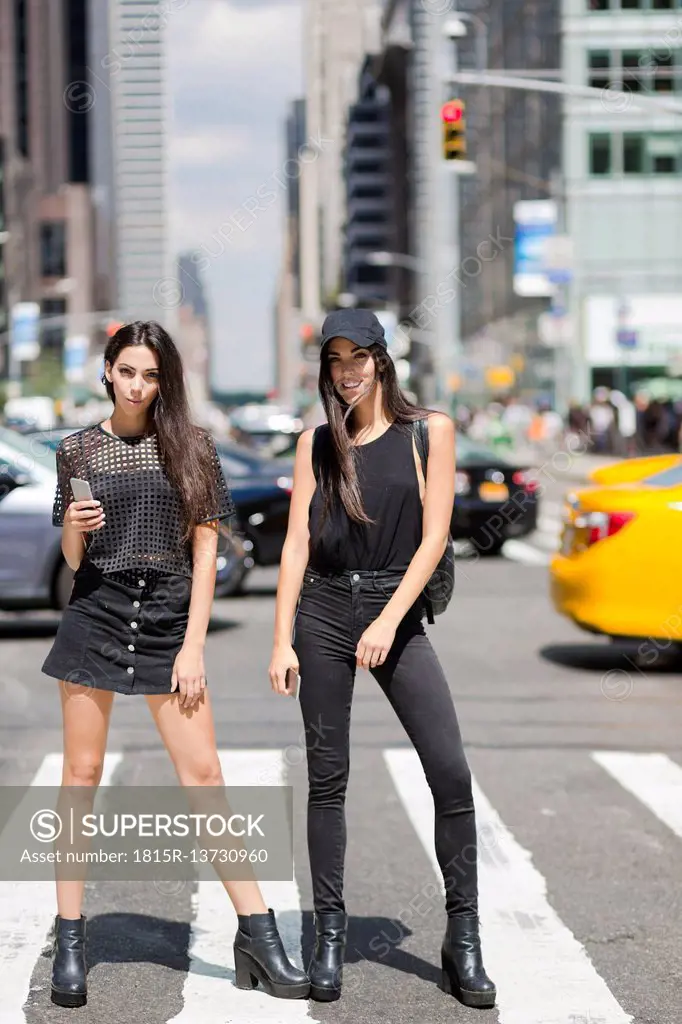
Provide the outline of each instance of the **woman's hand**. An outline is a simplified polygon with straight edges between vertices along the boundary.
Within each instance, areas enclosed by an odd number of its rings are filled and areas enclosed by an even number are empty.
[[[356,662],[358,667],[368,669],[383,665],[394,642],[397,626],[381,616],[372,622],[361,636],[356,649]]]
[[[105,515],[99,500],[72,501],[66,509],[65,522],[75,531],[81,533],[90,532],[101,528],[105,522]]]
[[[191,707],[198,701],[206,685],[203,649],[197,647],[183,646],[175,660],[172,673],[171,686],[171,693],[179,687],[179,694],[178,703],[182,706]]]
[[[286,686],[286,677],[288,669],[293,669],[297,674],[299,670],[299,661],[291,644],[274,645],[269,670],[269,676],[273,692],[285,696],[288,692]]]

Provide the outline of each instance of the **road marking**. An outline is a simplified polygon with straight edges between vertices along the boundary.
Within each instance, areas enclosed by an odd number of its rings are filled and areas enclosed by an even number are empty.
[[[46,943],[57,911],[54,880],[18,883],[6,882],[0,884],[0,973],[2,977],[2,1010],[0,1016],[4,1024],[25,1024],[26,1018],[23,1007],[28,998],[32,973]],[[61,786],[63,753],[50,753],[45,756],[31,782],[31,786]],[[100,787],[109,786],[122,757],[121,752],[106,752]],[[11,830],[13,815],[7,822],[6,829]]]
[[[518,844],[474,780],[474,793],[479,841],[479,906],[483,949],[486,967],[497,986],[499,1024],[568,1024],[572,1021],[602,1020],[611,1024],[632,1024],[632,1017],[625,1013],[595,969],[584,948],[560,919],[548,902],[545,879],[532,864],[531,854]],[[416,752],[409,749],[389,749],[384,751],[384,758],[406,812],[442,885],[442,874],[435,855],[433,801]]]
[[[524,541],[512,539],[506,541],[502,549],[503,556],[510,560],[518,562],[522,564],[536,566],[547,566],[551,559],[550,554],[542,551],[530,544]]]
[[[592,759],[607,771],[616,781],[633,795],[662,822],[670,828],[678,837],[682,838],[682,768],[665,755],[658,753],[597,752],[591,754]]]
[[[190,965],[183,988],[183,1009],[168,1024],[254,1024],[312,1024],[308,1001],[276,999],[264,993],[260,987],[254,991],[239,990],[234,985],[233,943],[238,921],[230,900],[219,881],[199,881],[192,900],[193,914],[189,952]],[[261,785],[286,785],[282,750],[260,750],[226,749],[218,752],[226,786]],[[266,905],[274,909],[279,930],[290,959],[300,967],[301,914],[299,889],[295,880],[282,882],[261,882],[261,888]]]
[[[562,529],[562,522],[558,519],[541,515],[538,519],[537,528],[538,532],[550,535],[556,538],[560,536]]]

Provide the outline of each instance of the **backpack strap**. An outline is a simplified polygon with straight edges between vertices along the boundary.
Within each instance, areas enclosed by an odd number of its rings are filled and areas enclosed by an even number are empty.
[[[316,481],[319,475],[320,453],[324,437],[324,431],[329,428],[327,424],[323,424],[318,426],[314,429],[312,445],[312,466]]]
[[[426,480],[429,445],[428,428],[428,423],[426,417],[412,422],[412,431],[414,436],[418,454],[420,459],[425,482]]]

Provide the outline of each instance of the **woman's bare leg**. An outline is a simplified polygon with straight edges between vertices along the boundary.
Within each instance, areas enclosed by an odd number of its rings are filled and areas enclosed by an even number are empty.
[[[145,696],[162,739],[169,753],[182,786],[225,786],[217,751],[212,708],[207,687],[201,697],[190,709],[179,706],[177,693]],[[266,913],[268,909],[263,900],[259,885],[256,881],[222,881],[238,915]]]
[[[95,790],[101,779],[113,697],[113,692],[60,680],[60,688],[63,722],[63,740],[64,754],[61,786],[90,786]],[[56,879],[58,914],[65,919],[78,920],[81,914],[85,880],[62,880]]]

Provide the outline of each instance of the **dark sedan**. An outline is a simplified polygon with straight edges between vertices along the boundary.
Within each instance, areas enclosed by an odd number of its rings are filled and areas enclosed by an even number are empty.
[[[233,522],[233,530],[242,537],[255,563],[261,567],[279,564],[287,528],[293,478],[293,461],[281,459],[273,460],[264,458],[252,450],[235,444],[216,442],[224,473],[229,485],[237,511],[237,520]]]
[[[463,435],[457,434],[457,461],[455,505],[451,525],[452,536],[457,539],[468,539],[481,555],[497,555],[507,539],[523,537],[536,529],[538,510],[538,479],[531,469],[514,464],[490,448],[475,443]]]

